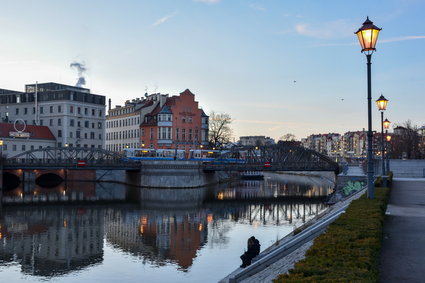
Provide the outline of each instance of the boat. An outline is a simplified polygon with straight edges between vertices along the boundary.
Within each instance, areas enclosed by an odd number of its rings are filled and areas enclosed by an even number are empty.
[[[246,180],[263,180],[264,178],[263,172],[259,171],[245,171],[241,172],[241,179]]]

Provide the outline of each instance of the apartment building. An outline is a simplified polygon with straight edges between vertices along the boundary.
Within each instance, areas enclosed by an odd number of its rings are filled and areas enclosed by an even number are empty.
[[[140,148],[145,147],[145,143],[141,143],[140,134],[140,125],[146,115],[150,113],[157,107],[162,107],[168,98],[168,94],[154,93],[156,94],[145,94],[145,97],[128,100],[125,102],[124,106],[117,105],[112,110],[111,105],[111,101],[109,100],[108,114],[106,118],[106,132],[105,149],[113,151],[119,152],[126,148]]]
[[[158,103],[152,111],[144,116],[140,126],[140,142],[143,147],[156,148],[163,148],[182,149],[186,151],[208,145],[208,117],[200,107],[199,109],[199,104],[195,99],[195,95],[187,89],[178,96],[167,97],[164,104]]]
[[[25,86],[25,91],[22,92],[4,89],[0,89],[0,118],[3,123],[13,123],[18,120],[22,121],[26,125],[47,126],[56,139],[56,146],[61,147],[67,146],[71,147],[104,148],[105,132],[105,96],[90,93],[90,89],[49,82],[51,83],[33,84],[29,84]]]

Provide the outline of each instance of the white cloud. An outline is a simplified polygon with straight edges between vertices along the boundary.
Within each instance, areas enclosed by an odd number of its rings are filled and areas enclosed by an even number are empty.
[[[330,22],[314,24],[303,23],[297,24],[294,28],[294,32],[301,35],[309,37],[325,39],[350,36],[354,33],[355,29],[355,25],[345,20],[339,20]]]
[[[154,25],[154,27],[162,24],[169,20],[177,14],[177,12],[176,11],[171,14],[163,17],[159,19],[152,24],[153,27]]]
[[[195,2],[201,2],[211,4],[215,4],[220,2],[223,0],[192,0]]]
[[[425,39],[425,36],[405,36],[403,37],[393,38],[381,40],[380,39],[378,43],[385,43],[394,42],[410,40],[421,39]]]
[[[252,9],[263,12],[266,11],[266,8],[265,8],[261,5],[257,3],[253,3],[249,4],[249,7]]]

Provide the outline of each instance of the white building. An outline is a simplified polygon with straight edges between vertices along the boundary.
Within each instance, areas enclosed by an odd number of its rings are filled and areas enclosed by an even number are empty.
[[[163,94],[157,93],[155,94],[148,95],[146,94],[144,98],[138,98],[131,101],[127,100],[123,106],[116,105],[114,109],[111,109],[111,103],[109,100],[109,105],[108,114],[106,118],[106,132],[105,149],[107,150],[119,152],[126,148],[138,148],[147,146],[141,143],[140,134],[140,124],[144,119],[146,114],[150,114],[154,108],[158,106],[162,107],[168,98],[168,94]]]
[[[20,121],[14,124],[8,123],[0,123],[0,137],[1,141],[0,150],[0,156],[3,156],[7,158],[13,157],[22,153],[29,150],[40,149],[46,147],[56,147],[56,140],[54,136],[48,127],[44,126],[25,125]],[[41,158],[41,155],[37,157]]]
[[[60,147],[67,146],[73,147],[100,148],[104,148],[105,132],[105,96],[91,94],[89,89],[54,83],[45,83],[41,84],[30,84],[25,86],[25,92],[13,91],[4,89],[0,89],[0,117],[2,122],[13,123],[20,118],[27,125],[32,125],[47,126],[56,138],[56,146]]]

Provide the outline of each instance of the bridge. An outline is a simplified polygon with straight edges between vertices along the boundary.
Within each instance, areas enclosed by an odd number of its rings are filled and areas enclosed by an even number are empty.
[[[200,168],[205,172],[224,171],[327,171],[338,172],[339,168],[337,163],[332,160],[328,157],[315,151],[301,147],[293,146],[271,145],[273,146],[249,147],[235,147],[230,150],[226,151],[218,158],[210,162],[194,162],[193,169]],[[94,148],[56,147],[30,150],[8,159],[3,160],[3,169],[69,169],[118,170],[143,170],[146,166],[141,162],[134,162],[115,152],[102,149]],[[155,165],[148,165],[149,168],[158,167],[159,170],[163,167],[167,169],[182,169],[179,167],[187,167],[187,164],[179,166],[179,161],[170,161],[166,164],[162,163]]]
[[[235,147],[219,158],[209,163],[204,164],[204,170],[209,171],[215,171],[219,170],[230,171],[244,171],[248,170],[259,171],[332,171],[338,173],[339,169],[338,163],[326,156],[315,151],[302,147],[297,146],[281,145],[275,145],[256,147]],[[228,163],[225,161],[239,158],[243,155],[244,162]]]
[[[36,149],[27,151],[13,157],[14,158],[3,159],[3,168],[6,169],[81,169],[88,170],[86,169],[120,170],[138,170],[140,165],[136,163],[126,161],[121,154],[102,149],[94,148],[60,147],[48,147],[46,148]]]

